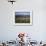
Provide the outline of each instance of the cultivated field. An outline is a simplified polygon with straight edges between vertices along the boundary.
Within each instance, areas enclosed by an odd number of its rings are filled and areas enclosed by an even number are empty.
[[[15,23],[30,23],[30,16],[16,16],[15,19]]]

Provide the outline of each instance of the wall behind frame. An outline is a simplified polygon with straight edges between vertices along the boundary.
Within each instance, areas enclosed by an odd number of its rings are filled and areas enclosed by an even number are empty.
[[[17,0],[15,4],[14,2],[13,6],[11,3],[7,2],[7,0],[0,0],[0,40],[12,40],[10,39],[14,40],[17,36],[18,32],[25,32],[31,34],[31,38],[38,41],[43,40],[43,41],[46,40],[46,36],[45,38],[46,32],[46,27],[45,29],[46,25],[46,2],[45,4],[46,1],[44,0]],[[31,26],[17,26],[13,25],[14,15],[16,14],[14,14],[16,10],[33,10],[33,25]]]

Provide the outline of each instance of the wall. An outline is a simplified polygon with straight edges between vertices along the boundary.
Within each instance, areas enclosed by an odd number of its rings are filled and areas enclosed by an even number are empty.
[[[30,34],[32,39],[35,40],[40,41],[41,40],[45,41],[46,39],[46,0],[17,0],[16,3],[13,4],[13,5],[9,2],[6,0],[0,0],[0,40],[12,40],[10,39],[14,40],[15,40],[15,39],[17,36],[18,32],[25,32]],[[33,10],[33,25],[31,26],[15,26],[13,23],[15,12],[17,10]]]

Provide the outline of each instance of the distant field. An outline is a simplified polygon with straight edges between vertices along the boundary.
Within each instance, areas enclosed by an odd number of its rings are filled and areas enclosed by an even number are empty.
[[[15,23],[30,23],[30,16],[23,16],[17,17],[16,15],[15,19]]]

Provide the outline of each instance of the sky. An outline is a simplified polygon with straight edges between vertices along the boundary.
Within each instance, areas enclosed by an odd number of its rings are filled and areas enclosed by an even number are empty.
[[[16,15],[30,15],[30,12],[16,12]]]

